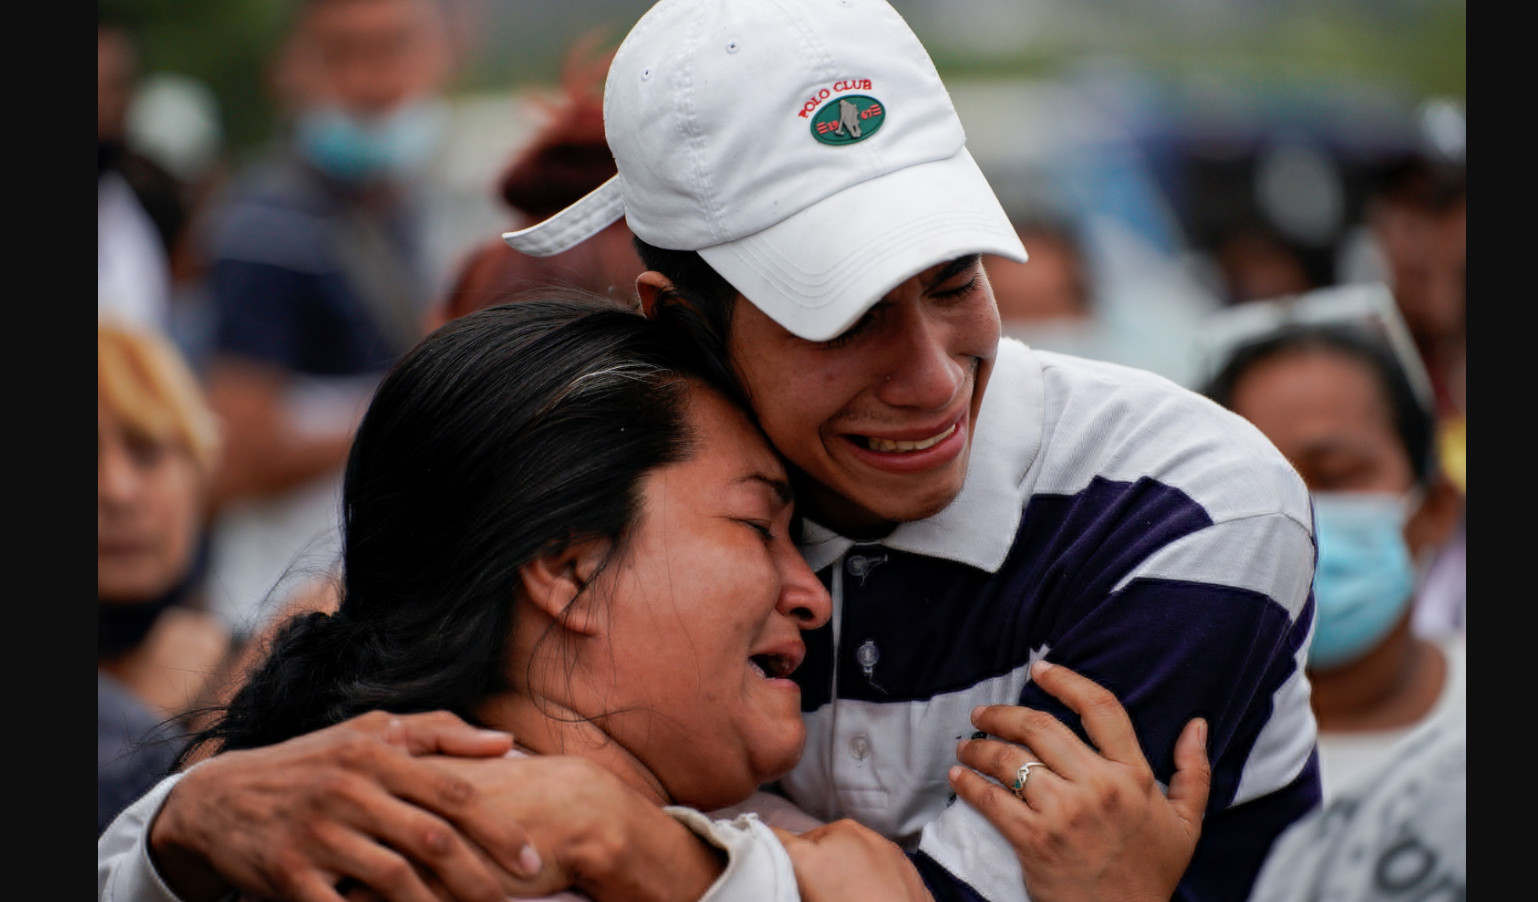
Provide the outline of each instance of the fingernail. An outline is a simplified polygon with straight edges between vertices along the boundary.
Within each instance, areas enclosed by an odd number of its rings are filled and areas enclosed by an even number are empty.
[[[1208,725],[1205,719],[1200,719],[1196,729],[1197,735],[1204,750],[1208,749]]]
[[[542,866],[542,860],[536,849],[530,844],[525,844],[519,853],[519,863],[529,877],[538,873]]]
[[[959,766],[953,766],[948,769],[948,780],[953,784],[959,780],[963,768]]]
[[[956,754],[959,756],[970,741],[969,739],[962,739],[957,743],[956,750]]]
[[[987,706],[980,705],[973,708],[971,712],[970,719],[975,722],[975,721],[985,710]]]
[[[1056,665],[1044,659],[1039,659],[1033,666],[1033,671],[1038,674],[1045,673]]]

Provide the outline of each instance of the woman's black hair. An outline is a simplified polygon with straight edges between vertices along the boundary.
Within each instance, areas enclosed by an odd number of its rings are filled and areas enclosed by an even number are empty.
[[[1285,353],[1320,351],[1335,353],[1365,365],[1379,386],[1387,403],[1395,432],[1407,455],[1416,484],[1427,485],[1436,474],[1435,421],[1432,408],[1421,400],[1398,358],[1386,342],[1355,328],[1337,325],[1305,325],[1295,324],[1236,348],[1202,392],[1224,407],[1231,409],[1235,390],[1239,382],[1255,365]]]
[[[477,704],[508,687],[507,646],[521,566],[593,537],[607,540],[618,550],[639,513],[643,477],[657,467],[688,458],[692,447],[684,406],[691,380],[701,378],[697,361],[642,316],[596,296],[521,301],[480,310],[449,322],[410,350],[383,379],[359,427],[346,466],[343,490],[343,564],[338,611],[300,615],[279,628],[266,659],[214,721],[182,751],[183,762],[205,743],[226,751],[272,744],[380,708],[400,713],[445,709],[473,722]]]

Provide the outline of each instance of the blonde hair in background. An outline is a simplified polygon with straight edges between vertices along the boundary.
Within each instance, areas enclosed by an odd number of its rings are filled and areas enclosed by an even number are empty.
[[[128,429],[146,439],[185,448],[205,473],[212,472],[220,447],[217,419],[207,405],[202,389],[180,351],[166,338],[158,333],[105,320],[98,320],[98,402],[123,420]]]

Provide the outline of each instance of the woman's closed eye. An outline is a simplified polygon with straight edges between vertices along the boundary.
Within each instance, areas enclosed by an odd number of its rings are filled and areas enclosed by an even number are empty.
[[[757,532],[766,543],[772,543],[776,538],[771,521],[745,518],[741,518],[737,520]]]

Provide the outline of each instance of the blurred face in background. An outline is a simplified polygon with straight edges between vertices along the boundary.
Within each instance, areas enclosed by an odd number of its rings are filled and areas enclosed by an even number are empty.
[[[1424,549],[1424,535],[1438,516],[1437,495],[1418,491],[1408,450],[1394,426],[1390,399],[1369,364],[1344,353],[1321,349],[1293,349],[1252,364],[1233,386],[1232,409],[1255,424],[1296,468],[1313,497],[1318,558],[1315,576],[1316,628],[1307,663],[1311,672],[1335,670],[1357,662],[1399,636],[1407,637],[1415,579],[1414,557]]]
[[[1005,323],[1074,320],[1088,318],[1090,311],[1089,291],[1084,275],[1084,265],[1078,249],[1068,237],[1052,231],[1024,229],[1020,231],[1021,240],[1029,254],[1029,261],[1022,263],[992,255],[984,255],[984,266],[1002,319]]]
[[[128,604],[153,600],[173,587],[189,571],[199,531],[205,486],[205,475],[190,451],[179,443],[151,437],[133,428],[105,404],[98,404],[98,593],[99,601]]]
[[[1296,468],[1311,492],[1375,492],[1401,494],[1411,491],[1415,481],[1409,457],[1394,428],[1390,406],[1369,367],[1349,357],[1325,351],[1291,351],[1255,364],[1234,386],[1232,409],[1256,425]]]
[[[1383,203],[1374,212],[1373,223],[1389,267],[1389,277],[1399,308],[1412,332],[1425,350],[1439,341],[1456,336],[1463,330],[1466,313],[1466,270],[1467,224],[1466,203],[1460,201],[1440,210],[1401,203]]]
[[[133,48],[129,37],[121,29],[98,27],[98,139],[121,140],[125,127],[126,114],[134,81],[135,63]]]
[[[432,0],[315,0],[307,10],[275,73],[278,93],[294,118],[294,134],[300,154],[321,171],[347,184],[377,184],[414,178],[431,162],[447,127],[447,110],[438,94],[449,73],[451,49],[444,19]]]
[[[329,105],[361,117],[379,116],[438,92],[449,75],[451,51],[445,22],[430,0],[319,0],[303,13],[301,24],[276,69],[280,95],[297,109]]]

